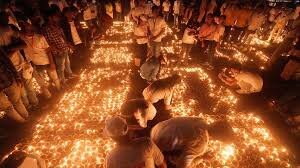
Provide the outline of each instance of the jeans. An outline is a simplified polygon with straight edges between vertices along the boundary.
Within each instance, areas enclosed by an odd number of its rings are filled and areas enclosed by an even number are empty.
[[[65,75],[65,70],[70,76],[72,73],[70,62],[69,55],[67,51],[66,51],[64,52],[63,52],[59,54],[54,57],[56,65],[58,77],[59,77],[61,83],[65,83],[66,82]]]
[[[30,105],[38,105],[39,102],[37,97],[35,89],[33,85],[33,78],[29,79],[24,79],[23,78],[24,86],[21,90],[21,94],[22,100],[25,106],[28,107]]]
[[[46,70],[46,72],[50,79],[54,84],[57,90],[60,90],[61,86],[60,87],[60,82],[57,74],[56,69],[52,69],[51,70],[50,65],[36,65],[34,66],[33,77],[34,77],[41,88],[42,89],[42,93],[46,94],[44,95],[50,94],[49,90],[48,89],[48,83],[45,78],[44,75]]]
[[[3,89],[5,90],[0,91],[0,112],[1,110],[5,111],[7,116],[12,119],[18,122],[25,122],[28,117],[28,112],[24,105],[22,100],[21,97],[21,90],[22,88],[15,82],[13,82],[12,85],[7,88]]]
[[[159,57],[161,53],[161,42],[151,42],[150,44],[152,55],[156,57]]]

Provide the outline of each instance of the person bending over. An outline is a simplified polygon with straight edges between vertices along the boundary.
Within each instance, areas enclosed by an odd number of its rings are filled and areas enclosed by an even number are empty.
[[[111,151],[109,153],[106,158],[105,164],[105,168],[153,168],[157,167],[158,168],[167,168],[166,163],[164,157],[162,153],[152,140],[149,138],[143,137],[145,138],[130,139],[128,135],[128,127],[126,122],[124,119],[115,116],[107,120],[105,124],[104,133],[111,138],[116,142],[116,147]]]
[[[218,75],[218,76],[225,84],[234,88],[236,88],[236,92],[240,94],[246,94],[257,93],[261,91],[263,86],[263,80],[260,75],[259,75],[255,73],[244,71],[238,69],[232,68],[228,69],[226,69]]]
[[[172,97],[175,84],[176,85],[180,83],[181,79],[179,75],[176,74],[169,77],[162,79],[160,79],[154,82],[144,89],[143,92],[144,99],[151,103],[156,103],[160,100],[164,100],[164,104],[165,104],[167,110],[171,109],[170,108]]]
[[[193,117],[177,117],[158,123],[151,131],[151,138],[165,155],[166,159],[168,157],[170,162],[176,165],[176,168],[193,168],[198,164],[198,160],[207,158],[208,152],[207,153],[209,139],[213,139],[218,140],[227,143],[232,141],[234,137],[233,131],[229,124],[221,121],[210,124],[205,123],[201,118]]]

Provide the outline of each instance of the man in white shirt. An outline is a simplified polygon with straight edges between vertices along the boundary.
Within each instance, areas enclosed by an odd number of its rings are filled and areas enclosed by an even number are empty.
[[[154,56],[159,57],[161,53],[161,41],[165,34],[167,24],[164,19],[160,16],[160,8],[156,6],[155,6],[153,7],[152,8],[152,13],[153,17],[148,20],[148,24],[150,32],[150,44],[152,52]]]
[[[154,143],[153,141],[148,138],[144,138],[130,139],[128,135],[128,128],[127,124],[125,120],[119,117],[113,117],[106,120],[104,131],[104,134],[113,139],[116,143],[116,147],[111,151],[109,153],[106,157],[105,164],[105,168],[153,168],[157,167],[158,168],[167,168],[167,166],[163,155],[159,149]]]
[[[166,22],[169,20],[169,16],[171,4],[169,0],[165,0],[162,5],[164,18]]]
[[[44,36],[36,33],[34,32],[33,27],[30,23],[26,22],[22,24],[25,26],[21,29],[23,29],[23,33],[21,37],[23,41],[27,44],[27,48],[24,49],[25,55],[28,61],[30,61],[34,67],[33,75],[38,83],[42,90],[42,92],[46,98],[50,98],[51,94],[49,90],[48,89],[48,83],[44,77],[44,72],[46,71],[48,75],[51,80],[55,85],[56,89],[60,90],[60,83],[56,70],[55,64],[52,55],[50,51],[50,48]]]
[[[143,90],[143,93],[144,99],[153,104],[153,103],[157,103],[160,100],[164,100],[164,102],[166,110],[168,110],[171,108],[171,104],[173,93],[174,87],[181,82],[180,76],[176,74],[169,77],[162,79],[157,80],[155,81]]]
[[[210,138],[221,141],[225,142],[225,143],[233,141],[234,135],[233,131],[229,124],[225,122],[216,122],[212,124],[208,124],[200,118],[192,117],[177,117],[158,123],[151,131],[151,138],[165,155],[166,159],[175,164],[177,168],[191,168],[197,165],[197,160],[205,159],[205,154],[207,154],[208,145]]]
[[[255,73],[239,70],[239,69],[232,68],[228,70],[227,69],[219,74],[218,77],[226,84],[235,88],[236,88],[236,92],[240,94],[248,94],[257,93],[261,91],[263,86],[263,80],[260,75],[259,75]]]
[[[189,55],[193,46],[193,45],[197,43],[197,40],[195,36],[196,33],[195,26],[191,23],[190,22],[184,32],[182,40],[182,50],[183,56],[184,58],[189,57]]]

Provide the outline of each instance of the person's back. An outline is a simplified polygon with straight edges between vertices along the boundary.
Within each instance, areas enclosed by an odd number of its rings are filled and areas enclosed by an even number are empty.
[[[241,89],[236,92],[240,93],[251,93],[260,92],[262,90],[263,84],[263,79],[257,74],[245,71],[241,71],[235,78],[236,79],[238,84],[241,88]]]
[[[144,79],[148,81],[155,81],[157,78],[157,76],[159,72],[160,66],[160,62],[158,58],[154,57],[151,58],[143,64],[140,68],[140,76]]]
[[[109,153],[106,159],[106,168],[121,168],[119,167],[126,168],[155,168],[155,165],[161,165],[164,161],[164,157],[157,146],[148,138],[138,138],[129,143],[125,145],[119,145]]]
[[[203,146],[203,152],[204,152],[209,139],[208,137],[207,126],[205,122],[202,119],[193,117],[177,117],[179,118],[174,118],[161,122],[154,127],[151,132],[151,138],[157,145],[162,151],[166,151],[181,150],[188,144],[190,144],[197,141],[202,141],[201,143]],[[201,154],[201,152],[198,153]]]

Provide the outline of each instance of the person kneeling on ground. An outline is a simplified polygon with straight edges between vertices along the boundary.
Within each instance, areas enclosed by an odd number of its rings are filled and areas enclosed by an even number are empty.
[[[233,68],[229,68],[231,69],[225,69],[223,72],[219,73],[218,77],[226,84],[235,88],[239,88],[236,91],[237,93],[242,94],[246,94],[257,93],[261,91],[263,86],[263,80],[260,75],[253,73]]]
[[[162,153],[152,140],[149,138],[143,137],[145,138],[130,139],[128,135],[128,127],[126,122],[124,119],[115,116],[107,120],[105,125],[104,132],[107,136],[111,137],[117,144],[115,148],[107,155],[105,163],[105,168],[138,168],[142,167],[149,168],[167,168],[166,163],[164,157]]]
[[[232,141],[234,137],[233,131],[229,124],[225,122],[216,122],[212,124],[206,124],[201,118],[191,117],[177,117],[159,123],[152,129],[151,134],[151,138],[165,155],[166,159],[167,157],[171,163],[176,165],[176,168],[192,168],[197,165],[198,161],[202,159],[207,158],[207,148],[210,138],[221,141],[226,143]]]
[[[131,130],[134,129],[142,129],[147,127],[147,123],[149,120],[153,120],[156,115],[157,112],[154,106],[150,103],[143,99],[134,99],[127,101],[122,105],[121,110],[121,117],[125,119],[126,119],[128,126]]]
[[[154,82],[144,89],[143,92],[144,99],[153,104],[153,103],[157,103],[158,101],[163,99],[167,110],[171,109],[170,108],[174,87],[176,85],[180,83],[181,79],[179,75],[176,74],[169,77],[162,79],[160,79]]]

